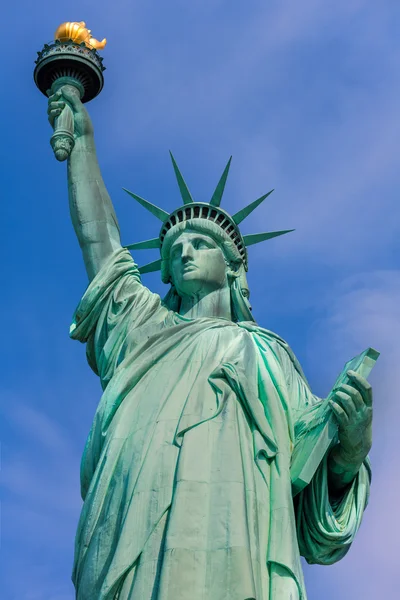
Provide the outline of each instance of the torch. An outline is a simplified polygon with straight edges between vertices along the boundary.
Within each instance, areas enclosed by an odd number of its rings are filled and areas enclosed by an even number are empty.
[[[69,91],[79,97],[83,103],[90,101],[99,94],[103,87],[104,81],[103,73],[105,69],[102,58],[96,50],[105,48],[106,38],[100,42],[90,36],[91,32],[83,22],[66,22],[59,26],[55,33],[53,42],[44,45],[35,62],[34,79],[37,86],[44,95],[51,96],[63,87],[67,87]],[[57,160],[63,161],[68,158],[74,146],[74,121],[71,107],[67,103],[60,114],[55,120],[53,133],[50,142]]]

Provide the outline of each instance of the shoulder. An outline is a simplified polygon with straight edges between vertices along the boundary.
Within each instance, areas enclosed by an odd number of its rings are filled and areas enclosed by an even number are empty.
[[[294,369],[300,376],[308,386],[308,383],[301,366],[293,351],[287,342],[283,338],[273,331],[265,329],[259,326],[254,322],[244,322],[239,325],[252,332],[267,342],[269,346],[273,349],[284,370]]]

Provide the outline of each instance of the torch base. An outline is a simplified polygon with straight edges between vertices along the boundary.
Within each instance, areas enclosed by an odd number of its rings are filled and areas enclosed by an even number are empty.
[[[37,86],[42,93],[47,96],[55,81],[61,78],[68,78],[77,81],[83,90],[81,96],[82,102],[88,102],[100,93],[104,83],[103,72],[105,68],[102,63],[103,59],[99,55],[95,49],[86,47],[85,43],[78,44],[70,40],[63,42],[57,40],[49,44],[45,44],[44,48],[39,52],[34,73],[34,79]]]

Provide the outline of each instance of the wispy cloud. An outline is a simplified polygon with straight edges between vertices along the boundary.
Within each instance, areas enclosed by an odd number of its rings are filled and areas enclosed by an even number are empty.
[[[11,218],[2,235],[7,258],[3,299],[4,397],[8,405],[2,414],[6,424],[2,441],[3,469],[3,562],[8,581],[2,589],[7,600],[73,599],[70,575],[75,530],[79,512],[79,459],[101,387],[85,365],[84,349],[67,340],[68,319],[86,283],[69,223],[63,166],[51,164],[45,102],[31,82],[32,61],[42,42],[49,40],[57,24],[67,18],[85,18],[97,37],[107,36],[105,90],[88,107],[95,125],[99,157],[127,241],[157,234],[157,226],[118,192],[123,185],[170,209],[177,207],[177,190],[166,150],[172,148],[196,199],[208,199],[230,153],[234,157],[224,203],[231,212],[275,186],[276,191],[244,226],[244,232],[296,227],[296,233],[250,250],[250,281],[256,317],[266,327],[279,323],[301,351],[311,382],[326,392],[347,359],[372,344],[383,353],[371,377],[375,390],[375,442],[373,453],[374,478],[371,503],[352,551],[339,565],[329,569],[311,569],[309,600],[338,596],[342,599],[395,597],[389,586],[396,580],[396,484],[396,430],[399,414],[394,393],[398,389],[399,273],[390,270],[399,251],[397,174],[400,47],[396,25],[400,10],[394,3],[372,3],[365,0],[306,0],[235,2],[228,0],[176,0],[155,5],[144,0],[94,4],[91,0],[71,0],[67,16],[64,5],[43,0],[34,28],[30,3],[6,4],[3,22],[17,23],[20,43],[4,66],[4,75],[13,94],[4,95],[3,162],[6,184],[4,194]],[[150,275],[152,287],[161,290],[161,286]],[[356,573],[367,567],[369,579]],[[25,110],[14,100],[23,97]]]
[[[47,598],[54,600],[70,600],[74,597],[69,574],[72,567],[73,540],[81,504],[79,492],[79,451],[61,425],[37,409],[13,398],[13,402],[3,411],[2,418],[7,421],[9,436],[3,445],[1,478],[2,492],[2,550],[8,549],[3,559],[3,567],[7,567],[8,577],[2,586],[3,591],[9,599],[33,600]],[[49,564],[40,557],[52,555],[52,560]],[[65,576],[59,581],[60,571]],[[60,570],[59,560],[63,562]],[[22,571],[25,577],[20,577]]]
[[[347,279],[335,291],[333,302],[326,298],[326,316],[316,323],[309,347],[310,353],[324,357],[319,363],[324,371],[323,380],[333,380],[345,361],[371,345],[380,351],[381,355],[370,377],[374,391],[374,445],[371,453],[373,472],[371,499],[359,533],[351,551],[338,565],[329,569],[312,568],[307,570],[310,585],[314,585],[334,586],[341,600],[351,600],[355,597],[373,600],[379,597],[395,598],[395,584],[398,568],[397,550],[400,527],[397,518],[397,500],[400,489],[398,474],[398,438],[394,424],[400,423],[400,406],[395,397],[400,385],[400,349],[398,341],[400,337],[400,271],[375,271]]]
[[[397,217],[387,219],[389,212],[393,215],[397,200],[389,190],[382,189],[382,179],[392,180],[395,175],[398,138],[397,100],[399,88],[393,77],[400,63],[400,52],[390,28],[391,12],[384,6],[373,6],[365,1],[321,3],[313,0],[300,4],[296,2],[260,4],[242,11],[228,10],[221,21],[219,11],[224,3],[215,7],[213,20],[210,5],[183,7],[179,18],[165,32],[161,26],[168,9],[161,9],[156,15],[142,3],[138,10],[141,19],[110,26],[111,42],[116,52],[108,70],[131,73],[129,78],[116,79],[111,73],[106,102],[112,116],[104,119],[100,106],[93,107],[94,122],[102,120],[100,148],[113,147],[113,154],[104,153],[105,167],[110,168],[125,155],[143,165],[155,154],[160,178],[165,178],[167,191],[164,196],[175,196],[166,149],[172,146],[180,156],[190,155],[183,167],[196,196],[208,199],[214,180],[231,151],[234,159],[227,191],[231,208],[244,204],[272,187],[278,188],[275,197],[249,220],[248,226],[296,227],[296,233],[279,246],[279,253],[300,261],[312,255],[317,262],[349,266],[349,254],[355,269],[383,251],[387,238],[376,234],[371,241],[372,229],[392,237],[399,224]],[[267,251],[259,247],[253,255],[261,258]],[[129,35],[135,38],[135,45],[127,50]],[[153,28],[142,27],[151,18]]]
[[[1,476],[2,484],[8,493],[22,501],[29,497],[30,501],[30,510],[42,511],[45,517],[45,509],[55,510],[64,516],[75,517],[80,503],[78,494],[79,486],[77,468],[79,464],[79,452],[61,426],[46,415],[34,408],[20,402],[8,409],[6,416],[9,425],[14,431],[14,441],[20,440],[20,445],[15,444],[10,452],[7,444],[4,449]]]

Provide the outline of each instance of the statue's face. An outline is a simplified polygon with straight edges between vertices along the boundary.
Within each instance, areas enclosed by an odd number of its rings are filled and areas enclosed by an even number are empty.
[[[222,250],[214,240],[208,235],[191,230],[185,230],[173,243],[170,250],[170,270],[173,283],[180,296],[195,296],[199,294],[207,294],[215,290],[228,286],[227,272],[228,268],[226,260]]]

